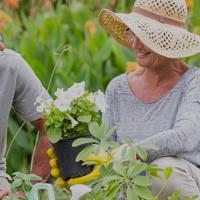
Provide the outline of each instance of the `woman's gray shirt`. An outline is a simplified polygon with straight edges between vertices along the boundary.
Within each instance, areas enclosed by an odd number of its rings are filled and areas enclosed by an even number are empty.
[[[151,161],[166,156],[175,156],[183,158],[200,167],[200,71],[197,67],[192,67],[187,70],[173,88],[157,100],[151,103],[143,103],[134,95],[129,87],[126,73],[114,78],[109,84],[106,91],[106,99],[108,106],[107,112],[103,115],[103,120],[108,122],[110,127],[116,127],[116,132],[115,139],[121,142],[122,138],[127,137],[140,142],[142,144],[153,144],[157,146],[159,150],[149,150],[149,161]]]

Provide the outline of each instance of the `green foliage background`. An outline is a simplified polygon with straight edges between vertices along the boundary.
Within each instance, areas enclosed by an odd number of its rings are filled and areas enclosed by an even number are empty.
[[[85,81],[89,89],[93,91],[98,89],[105,90],[106,86],[111,79],[121,73],[126,72],[126,62],[135,60],[133,52],[125,48],[112,39],[99,25],[97,17],[101,8],[108,8],[117,11],[130,12],[134,1],[130,0],[126,0],[116,1],[115,5],[111,4],[115,1],[103,0],[77,0],[55,1],[52,8],[44,11],[41,7],[41,1],[30,1],[22,0],[20,6],[17,10],[13,10],[0,3],[0,8],[6,12],[12,18],[4,29],[3,34],[5,43],[8,48],[15,50],[21,53],[30,65],[45,87],[47,88],[51,74],[60,54],[65,46],[70,45],[71,49],[65,53],[59,61],[58,66],[49,91],[52,96],[57,87],[64,88],[71,86],[73,82]],[[36,130],[28,123],[21,131],[10,151],[7,159],[8,167],[8,174],[16,171],[29,172],[30,162],[36,136]],[[194,0],[194,4],[190,11],[188,26],[191,32],[195,28],[200,30],[200,22],[199,18],[200,0]],[[13,111],[9,120],[8,133],[8,146],[22,123],[22,121]],[[95,33],[89,33],[84,26],[87,21],[91,21],[95,24],[97,29]],[[186,62],[200,66],[200,54],[187,58]]]

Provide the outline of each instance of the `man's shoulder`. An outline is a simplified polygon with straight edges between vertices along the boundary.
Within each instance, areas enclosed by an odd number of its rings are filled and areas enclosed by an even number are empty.
[[[22,57],[20,56],[22,55],[17,52],[10,49],[6,49],[2,51],[0,51],[0,60],[1,58],[1,57],[5,57],[6,56],[11,57],[15,56],[13,57]]]
[[[20,65],[20,62],[21,64],[23,59],[21,55],[21,54],[18,53],[14,51],[9,49],[5,49],[4,51],[0,51],[0,68],[1,72],[3,70],[9,71],[7,70],[12,70],[16,71],[16,69],[18,69]]]

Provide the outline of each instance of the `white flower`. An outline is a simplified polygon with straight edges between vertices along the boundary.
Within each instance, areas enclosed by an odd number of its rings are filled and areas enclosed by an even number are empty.
[[[59,98],[57,99],[56,99],[54,103],[56,108],[63,112],[64,111],[69,111],[67,110],[71,111],[71,105],[70,107],[71,101],[67,101],[67,100],[63,98]]]
[[[79,198],[88,193],[92,191],[91,187],[88,186],[83,184],[78,184],[71,186],[70,189],[72,193],[71,200],[79,200]]]
[[[54,94],[56,97],[61,98],[65,98],[66,96],[66,91],[63,90],[63,88],[59,89],[61,88],[57,88],[56,92]]]
[[[46,105],[44,104],[42,104],[36,107],[37,112],[42,113],[45,111]]]
[[[95,95],[91,94],[85,98],[88,99],[91,103],[95,103]]]
[[[48,114],[51,112],[51,107],[53,103],[53,100],[52,99],[48,99],[46,102],[45,112]]]
[[[67,90],[68,96],[71,100],[73,100],[82,96],[85,92],[85,82],[83,81],[80,83],[75,83]]]
[[[46,104],[47,100],[42,99],[41,96],[41,95],[37,97],[35,103],[33,104],[38,106],[36,108],[37,112],[43,113],[47,107],[47,102]]]
[[[104,94],[99,89],[95,94],[95,103],[97,107],[102,111],[100,112],[105,112],[107,107]]]
[[[78,121],[77,121],[72,117],[69,115],[68,116],[71,121],[72,127],[74,128],[77,124],[78,126]]]

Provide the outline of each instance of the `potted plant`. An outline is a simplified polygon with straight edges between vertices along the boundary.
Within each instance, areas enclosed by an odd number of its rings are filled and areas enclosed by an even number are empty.
[[[106,107],[104,98],[104,94],[99,90],[95,92],[90,92],[85,89],[85,82],[80,83],[74,83],[71,87],[66,90],[62,89],[58,89],[55,93],[55,99],[46,100],[39,97],[36,99],[37,111],[43,113],[43,116],[46,121],[45,126],[49,139],[53,145],[54,148],[57,155],[62,177],[65,179],[77,177],[82,176],[88,173],[92,170],[92,166],[82,166],[82,161],[76,162],[76,158],[79,152],[89,144],[84,144],[78,147],[71,147],[74,140],[80,137],[88,137],[89,133],[88,126],[91,122],[99,122],[101,117],[99,111],[104,112]]]

